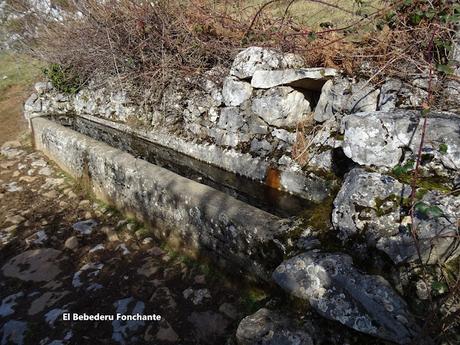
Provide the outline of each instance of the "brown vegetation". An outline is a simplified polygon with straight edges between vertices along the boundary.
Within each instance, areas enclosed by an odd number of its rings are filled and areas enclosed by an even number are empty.
[[[448,58],[454,22],[459,10],[453,1],[395,0],[365,2],[360,1],[279,0],[230,2],[226,1],[196,0],[181,1],[113,0],[102,2],[91,0],[57,2],[70,14],[63,23],[37,13],[25,17],[27,25],[18,26],[35,38],[26,42],[35,55],[50,63],[58,63],[69,73],[76,75],[81,84],[98,75],[101,81],[113,76],[121,83],[136,86],[144,93],[159,95],[169,82],[181,80],[218,65],[228,66],[238,49],[256,45],[301,54],[309,66],[323,66],[340,68],[349,73],[363,72],[370,80],[377,81],[383,73],[401,76],[418,73],[426,74],[437,65],[440,72],[448,74]],[[308,26],[306,17],[315,16],[306,10],[304,16],[299,15],[299,4],[313,4],[339,16],[343,20]],[[26,0],[8,0],[9,6],[17,12],[25,13],[28,7]],[[38,24],[37,34],[31,34],[35,27],[32,23]]]

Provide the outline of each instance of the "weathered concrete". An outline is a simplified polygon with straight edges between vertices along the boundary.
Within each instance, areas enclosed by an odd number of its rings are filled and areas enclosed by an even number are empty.
[[[282,225],[279,218],[237,200],[225,194],[204,185],[192,181],[104,144],[43,118],[36,118],[32,120],[35,145],[70,174],[86,183],[97,195],[121,209],[132,213],[151,225],[156,236],[182,248],[186,247],[196,251],[210,250],[262,279],[268,279],[270,273],[282,260],[284,250],[277,237],[288,231],[286,226]]]

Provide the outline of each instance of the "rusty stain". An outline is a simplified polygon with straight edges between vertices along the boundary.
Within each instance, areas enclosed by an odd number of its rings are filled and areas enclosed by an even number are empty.
[[[270,187],[276,189],[280,189],[280,174],[279,170],[273,167],[269,167],[267,171],[266,179],[265,180],[265,184]]]

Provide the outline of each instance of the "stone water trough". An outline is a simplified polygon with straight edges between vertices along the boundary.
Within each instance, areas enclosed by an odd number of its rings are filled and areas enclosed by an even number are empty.
[[[74,131],[43,117],[32,118],[32,128],[35,147],[43,152],[69,174],[84,183],[97,197],[138,218],[150,225],[156,236],[177,247],[194,251],[207,250],[231,262],[262,279],[268,280],[272,270],[283,260],[283,246],[277,238],[283,238],[290,227],[281,218],[245,203],[215,189],[183,177],[166,169],[136,158],[132,155]]]
[[[45,83],[40,83],[25,105],[25,115],[30,122],[35,146],[98,197],[148,224],[156,237],[174,246],[211,257],[235,271],[264,282],[274,282],[292,298],[304,301],[322,317],[336,321],[354,330],[398,344],[410,344],[420,333],[420,320],[413,316],[404,298],[381,276],[366,273],[381,270],[380,263],[388,262],[397,273],[421,259],[428,264],[447,262],[459,256],[458,218],[460,214],[460,198],[457,194],[460,178],[460,117],[454,112],[431,112],[427,114],[425,142],[421,145],[423,123],[420,108],[427,94],[423,78],[407,81],[389,79],[379,86],[341,76],[338,71],[322,68],[306,69],[299,57],[252,46],[238,54],[229,72],[218,86],[209,75],[197,81],[198,87],[183,94],[176,90],[167,90],[163,109],[144,110],[134,105],[126,94],[107,89],[87,88],[72,96],[62,95]],[[262,309],[242,320],[236,334],[239,344],[311,344],[313,336],[308,328],[298,328],[284,316]],[[409,217],[407,203],[411,194],[408,176],[420,146],[423,154],[420,171],[423,180],[416,196],[420,211]],[[298,124],[313,120],[318,130],[299,155],[293,148],[298,144]],[[302,222],[302,211],[310,210],[309,215],[325,212],[328,224],[322,230],[316,224]],[[419,229],[421,254],[417,252],[407,227],[414,221]],[[357,267],[355,261],[367,261],[371,257],[376,258],[374,267]],[[308,156],[307,164],[301,165],[294,158]],[[333,238],[334,247],[320,241]]]

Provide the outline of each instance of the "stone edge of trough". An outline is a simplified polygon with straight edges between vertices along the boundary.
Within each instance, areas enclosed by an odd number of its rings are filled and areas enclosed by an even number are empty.
[[[56,163],[71,176],[79,180],[99,198],[107,202],[145,222],[159,238],[180,247],[217,256],[237,265],[239,272],[244,271],[254,278],[269,282],[272,271],[283,261],[284,247],[279,240],[290,228],[289,222],[245,203],[212,188],[195,182],[156,165],[147,162],[42,117],[31,118],[33,140],[35,147]]]

